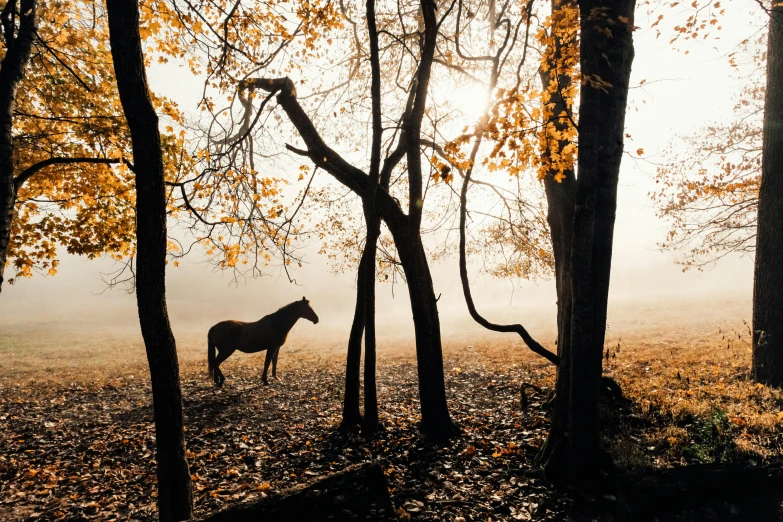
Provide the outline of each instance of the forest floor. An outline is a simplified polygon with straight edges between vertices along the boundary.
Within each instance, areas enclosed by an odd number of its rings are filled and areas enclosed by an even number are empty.
[[[264,355],[232,357],[222,367],[227,378],[224,388],[216,390],[208,379],[204,351],[199,339],[179,343],[188,453],[194,483],[196,512],[198,519],[234,503],[251,501],[295,485],[306,483],[355,463],[377,460],[385,469],[395,507],[402,520],[578,520],[571,495],[548,486],[533,462],[547,435],[549,412],[544,404],[554,385],[554,369],[523,351],[519,342],[506,337],[450,338],[445,345],[445,371],[451,412],[464,431],[462,437],[443,447],[435,446],[418,435],[417,378],[412,346],[404,343],[379,353],[379,401],[384,429],[370,440],[335,433],[340,420],[344,357],[342,343],[308,340],[292,340],[280,354],[279,381],[264,387],[259,380]],[[154,436],[148,379],[137,339],[130,349],[117,337],[83,337],[69,354],[55,348],[73,340],[36,340],[34,332],[4,331],[0,341],[0,465],[0,520],[153,520],[155,511]],[[622,387],[629,402],[607,404],[604,413],[604,442],[620,472],[715,462],[740,462],[754,466],[783,458],[783,393],[750,382],[748,368],[750,353],[746,332],[732,330],[700,335],[641,335],[609,340],[604,368]],[[748,519],[726,498],[726,512]],[[519,388],[526,384],[528,405],[522,408]],[[20,344],[37,346],[36,350],[18,355]]]

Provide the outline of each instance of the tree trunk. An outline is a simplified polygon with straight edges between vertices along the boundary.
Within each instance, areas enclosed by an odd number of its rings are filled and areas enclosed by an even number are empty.
[[[372,215],[365,202],[365,218],[367,225],[367,237],[357,276],[357,298],[353,322],[349,338],[348,352],[346,368],[346,380],[343,413],[340,430],[347,433],[361,423],[364,432],[370,434],[378,429],[378,412],[375,369],[376,357],[375,324],[375,266],[377,243],[380,232],[380,220]],[[364,393],[365,413],[363,418],[360,411],[360,383],[361,345],[363,333],[365,342]]]
[[[17,88],[31,55],[32,44],[36,29],[36,18],[37,4],[36,0],[22,0],[19,10],[17,7],[17,0],[6,2],[1,14],[5,47],[5,55],[0,66],[0,292],[4,281],[4,271],[6,266],[16,199],[16,189],[14,175],[13,112]],[[14,21],[18,17],[20,26],[17,32]]]
[[[382,130],[380,99],[380,72],[378,38],[375,16],[375,0],[367,0],[367,19],[370,48],[372,115],[372,135],[371,162],[367,189],[362,194],[362,204],[367,230],[367,236],[357,276],[357,299],[354,318],[349,339],[348,357],[346,371],[346,388],[341,431],[348,432],[357,424],[362,423],[364,432],[370,434],[378,429],[378,413],[375,371],[376,357],[375,342],[375,266],[377,243],[380,232],[380,220],[376,212],[375,199],[379,183],[380,167],[380,149],[382,138]],[[365,337],[365,415],[363,420],[359,408],[361,345],[362,331]]]
[[[562,399],[556,401],[548,438],[538,458],[544,464],[554,450],[554,446],[566,435],[568,420],[568,398],[570,393],[571,321],[572,300],[571,283],[571,249],[573,237],[573,224],[576,180],[574,170],[569,168],[563,172],[561,181],[557,181],[558,171],[550,169],[544,181],[548,210],[547,220],[549,225],[555,263],[557,306],[557,351],[560,361],[566,361],[558,365],[555,394]],[[576,45],[563,41],[559,32],[553,30],[553,53],[551,58],[554,63],[549,64],[547,71],[539,71],[543,89],[547,90],[552,81],[556,80],[559,87],[557,91],[551,93],[550,106],[555,119],[550,124],[559,132],[569,128],[570,120],[560,115],[571,111],[573,100],[564,100],[562,92],[571,85],[571,77],[561,64],[564,45]],[[575,0],[554,0],[551,5],[553,21],[558,18],[560,10],[575,8]],[[558,150],[562,151],[571,141],[562,139],[558,144]],[[555,80],[553,73],[558,75]]]
[[[344,402],[340,430],[346,433],[350,432],[353,428],[361,423],[362,419],[360,408],[360,381],[361,349],[362,337],[365,329],[366,307],[367,294],[366,289],[367,279],[364,274],[368,271],[368,260],[367,251],[368,245],[366,245],[358,269],[355,312],[349,337],[347,354]]]
[[[367,268],[364,275],[366,279],[365,286],[366,292],[365,321],[364,409],[363,432],[369,436],[379,429],[379,418],[377,396],[376,371],[376,342],[375,319],[375,299],[376,253],[377,243],[380,233],[380,219],[375,215],[374,208],[364,211],[368,229],[365,250],[368,260]]]
[[[446,399],[441,339],[436,296],[426,256],[421,239],[421,222],[423,205],[423,177],[421,163],[421,122],[425,112],[434,53],[438,32],[435,1],[431,0],[421,0],[420,5],[424,26],[420,57],[415,84],[416,94],[409,117],[404,122],[409,187],[407,223],[397,229],[397,233],[392,231],[408,285],[415,330],[420,399],[422,417],[421,432],[436,441],[445,441],[459,434],[459,429],[450,416]]]
[[[632,34],[635,0],[583,0],[579,2],[581,31],[580,52],[582,81],[580,101],[578,170],[571,254],[571,287],[572,293],[570,361],[562,361],[561,365],[570,364],[570,392],[568,398],[568,444],[560,444],[559,454],[551,457],[547,467],[548,474],[575,483],[583,483],[595,477],[601,462],[601,454],[598,450],[598,410],[606,320],[618,181],[623,149],[624,124],[633,50]],[[565,400],[558,395],[557,401]]]
[[[406,278],[412,310],[415,331],[420,400],[422,417],[421,432],[437,441],[444,441],[459,434],[459,428],[450,417],[446,399],[441,338],[437,302],[426,256],[419,236],[412,238],[398,231],[394,238]]]
[[[188,520],[192,515],[193,494],[185,450],[182,409],[178,362],[174,337],[169,324],[165,298],[166,228],[166,208],[162,154],[157,116],[150,99],[144,65],[139,28],[138,0],[107,0],[111,49],[120,98],[131,134],[136,178],[136,231],[137,235],[136,290],[140,324],[150,368],[156,433],[156,448],[159,516],[161,521]]]
[[[783,40],[783,5],[772,6],[769,25],[767,60],[767,85],[763,131],[762,171],[758,205],[758,222],[753,302],[753,377],[756,381],[772,386],[783,387],[783,296],[780,292],[783,287]]]
[[[580,103],[578,173],[571,259],[572,283],[571,360],[571,385],[569,401],[569,419],[572,451],[570,455],[570,477],[579,481],[593,475],[597,466],[598,424],[598,408],[608,297],[620,165],[623,151],[624,125],[631,68],[634,54],[632,37],[635,0],[581,0],[580,5],[580,20],[581,30],[580,55],[582,78],[588,82],[582,84]],[[590,82],[606,81],[608,86]]]

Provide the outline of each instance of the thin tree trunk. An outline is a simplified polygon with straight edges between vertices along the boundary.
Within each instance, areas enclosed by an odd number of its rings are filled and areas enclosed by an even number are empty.
[[[366,294],[365,317],[365,335],[364,400],[365,404],[363,430],[367,435],[376,432],[379,426],[376,380],[375,294],[376,258],[377,243],[380,233],[380,220],[376,210],[375,200],[380,182],[381,147],[383,134],[381,100],[381,78],[378,34],[376,21],[375,0],[366,0],[368,33],[370,48],[371,82],[372,128],[371,158],[368,187],[363,197],[363,207],[367,231],[365,254],[367,261],[366,270],[364,274]]]
[[[0,292],[4,279],[4,271],[6,266],[16,199],[16,187],[14,175],[13,112],[17,89],[25,68],[30,60],[32,44],[36,29],[37,0],[23,0],[17,10],[17,0],[7,1],[2,11],[1,18],[5,43],[5,55],[0,66]],[[17,18],[19,25],[18,32],[15,26]]]
[[[432,66],[438,32],[436,14],[436,6],[434,0],[420,0],[421,13],[424,24],[423,38],[415,85],[416,93],[410,114],[404,123],[409,186],[407,222],[396,233],[392,231],[408,285],[415,330],[420,399],[422,416],[420,431],[434,440],[445,441],[457,435],[460,429],[451,418],[446,400],[441,338],[436,296],[426,256],[421,239],[421,224],[423,204],[423,177],[421,163],[421,123],[425,112]]]
[[[437,441],[444,441],[459,434],[459,429],[450,416],[446,399],[440,327],[435,293],[426,257],[420,237],[410,238],[397,234],[394,238],[406,278],[412,310],[415,330],[418,378],[422,420],[420,430],[426,435]]]
[[[459,226],[459,269],[464,298],[470,315],[478,324],[491,331],[509,333],[517,333],[529,349],[557,365],[559,361],[556,355],[545,348],[531,336],[522,324],[500,324],[492,323],[479,313],[473,300],[467,268],[466,238],[467,214],[467,196],[471,183],[473,167],[476,163],[476,158],[482,143],[489,115],[490,106],[488,102],[474,130],[474,141],[468,161],[470,166],[463,171],[459,169],[464,180],[460,193]],[[500,49],[492,59],[492,69],[488,86],[488,92],[493,92],[497,84],[500,59],[504,50]]]
[[[357,276],[357,298],[353,322],[349,338],[343,416],[340,427],[341,432],[349,432],[360,423],[366,435],[375,432],[379,426],[376,384],[375,294],[375,266],[377,243],[380,232],[380,220],[369,212],[365,205],[365,218],[367,225],[367,237]],[[360,386],[361,346],[363,333],[365,345],[364,388],[364,418],[360,411]]]
[[[555,393],[560,399],[555,402],[550,431],[546,442],[538,458],[539,462],[546,463],[559,441],[563,440],[567,430],[568,420],[568,398],[570,394],[571,321],[572,302],[571,281],[571,249],[573,237],[573,224],[576,180],[574,169],[565,169],[559,182],[556,178],[559,172],[551,169],[544,180],[544,184],[548,207],[547,221],[549,225],[555,263],[558,338],[557,351],[559,359],[566,362],[558,365]],[[564,100],[562,93],[571,86],[571,76],[564,68],[562,63],[565,45],[576,45],[575,42],[564,43],[559,32],[554,30],[552,37],[554,47],[552,57],[554,63],[550,63],[546,71],[540,70],[542,89],[547,90],[554,79],[557,83],[558,89],[550,95],[551,112],[556,117],[550,124],[559,132],[566,130],[571,120],[561,115],[571,113],[573,100]],[[556,0],[552,2],[552,19],[556,20],[562,16],[559,11],[576,7],[576,0]],[[571,141],[562,139],[558,144],[558,150],[562,151]]]
[[[360,377],[362,337],[365,329],[366,309],[366,285],[367,279],[364,274],[368,271],[367,246],[365,246],[365,250],[360,261],[357,278],[356,301],[355,310],[348,342],[346,369],[345,391],[342,418],[340,430],[346,433],[361,423],[362,419],[360,408]]]
[[[138,0],[107,0],[111,49],[120,98],[131,134],[136,177],[136,229],[137,235],[136,290],[140,324],[150,368],[156,433],[156,447],[159,517],[163,522],[185,520],[192,517],[193,492],[185,451],[182,408],[178,362],[174,337],[169,324],[165,297],[166,228],[166,209],[162,152],[157,117],[149,96],[139,31]]]
[[[632,36],[635,0],[582,0],[579,5],[581,30],[580,51],[582,81],[580,100],[578,172],[571,258],[572,288],[572,303],[569,414],[570,447],[567,462],[569,480],[576,483],[591,479],[600,465],[598,447],[598,408],[613,240],[619,172],[623,149],[624,125],[630,74],[634,54]]]
[[[759,193],[757,243],[756,249],[753,306],[753,377],[756,381],[772,386],[783,387],[783,296],[780,291],[783,286],[783,5],[773,6],[770,14],[767,59],[767,85],[763,131],[762,176]]]
[[[375,313],[376,255],[377,243],[380,233],[380,221],[374,214],[374,208],[371,215],[368,211],[365,215],[368,230],[365,250],[371,253],[365,274],[366,303],[365,312],[366,316],[364,341],[365,345],[364,372],[364,416],[362,427],[365,434],[369,435],[377,431],[379,427],[379,417],[377,395],[376,372],[376,344]]]
[[[571,263],[571,244],[573,239],[574,191],[575,181],[573,171],[568,171],[565,178],[558,184],[550,173],[544,182],[548,205],[548,217],[555,261],[557,305],[557,327],[558,335],[557,352],[560,363],[557,368],[555,395],[559,399],[555,400],[549,434],[537,460],[542,463],[549,469],[560,467],[547,462],[558,444],[564,440],[568,427],[568,416],[571,381],[571,322],[572,318]]]

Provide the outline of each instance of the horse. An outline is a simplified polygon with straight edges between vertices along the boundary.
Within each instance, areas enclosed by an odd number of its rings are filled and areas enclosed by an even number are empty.
[[[310,306],[309,302],[304,296],[303,299],[289,304],[255,322],[244,322],[229,320],[220,322],[211,327],[208,333],[208,366],[210,375],[219,389],[226,379],[218,366],[237,350],[246,353],[255,353],[266,350],[266,354],[262,379],[264,385],[268,385],[267,374],[270,363],[272,363],[272,377],[277,380],[276,370],[279,351],[286,340],[288,334],[298,319],[305,318],[316,324],[320,321],[318,316]]]

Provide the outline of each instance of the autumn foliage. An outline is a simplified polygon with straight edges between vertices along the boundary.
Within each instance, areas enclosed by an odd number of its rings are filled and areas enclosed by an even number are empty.
[[[64,247],[67,252],[94,258],[104,255],[120,260],[128,260],[134,255],[134,190],[129,166],[123,160],[129,158],[129,139],[117,96],[108,44],[107,26],[103,8],[81,2],[44,2],[39,5],[37,29],[33,44],[33,52],[17,92],[13,120],[16,175],[19,185],[8,257],[18,277],[30,277],[35,270],[54,275],[58,265],[58,247]],[[175,137],[170,126],[170,132],[164,138],[166,156],[170,158],[169,174],[172,178],[181,167],[174,163],[183,144],[182,136]],[[156,107],[174,124],[182,122],[181,115],[171,101],[155,96]],[[110,164],[90,160],[114,160]]]

